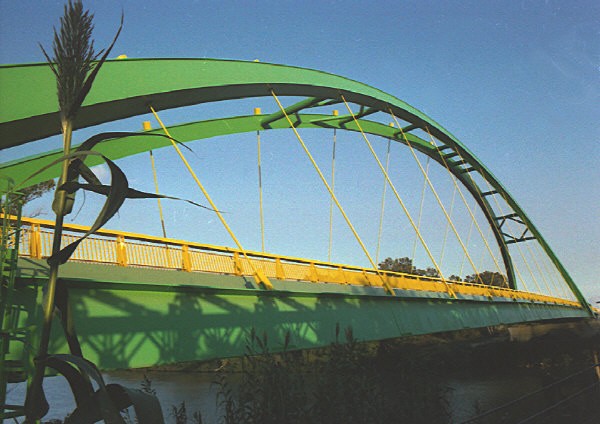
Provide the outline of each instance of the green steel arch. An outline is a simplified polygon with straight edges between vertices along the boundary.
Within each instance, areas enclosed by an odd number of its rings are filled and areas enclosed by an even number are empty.
[[[516,287],[515,272],[507,244],[536,239],[559,271],[583,307],[593,314],[585,299],[564,267],[531,221],[508,192],[486,167],[457,139],[439,124],[418,110],[391,95],[362,83],[320,71],[265,63],[203,59],[130,59],[108,61],[99,75],[80,112],[75,127],[81,128],[147,113],[150,105],[159,110],[225,100],[270,96],[272,90],[280,96],[299,96],[307,99],[285,109],[288,114],[295,114],[297,127],[319,127],[358,130],[350,118],[299,114],[303,110],[342,102],[341,97],[362,107],[358,117],[363,117],[376,112],[391,113],[410,124],[403,130],[417,149],[441,164],[447,163],[450,171],[469,190],[480,206],[492,229],[499,247],[511,286]],[[53,74],[45,63],[22,65],[8,65],[0,67],[0,85],[4,89],[0,101],[0,149],[16,146],[60,133]],[[221,134],[288,127],[280,111],[270,115],[232,118],[228,120],[210,121],[218,127],[219,123],[230,129]],[[373,122],[363,121],[365,131],[404,142],[398,130]],[[497,216],[486,197],[495,194],[501,195],[513,211],[503,216]],[[181,140],[202,138],[207,122],[190,124],[188,137],[183,137],[174,131],[172,135]],[[443,144],[437,148],[409,133],[416,129],[426,130]],[[521,235],[515,236],[504,232],[502,227],[506,220],[516,221],[525,228]],[[483,191],[468,173],[477,173],[494,188],[490,191]],[[16,164],[6,164],[1,167],[6,169]],[[150,143],[145,150],[153,148]]]

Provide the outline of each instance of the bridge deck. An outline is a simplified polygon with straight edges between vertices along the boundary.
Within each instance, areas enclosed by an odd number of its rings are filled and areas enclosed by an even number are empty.
[[[165,269],[242,276],[253,276],[253,268],[261,269],[268,278],[283,281],[303,281],[315,283],[333,283],[356,286],[382,287],[385,283],[397,290],[428,292],[427,297],[486,297],[490,299],[519,300],[579,307],[579,303],[573,300],[513,289],[456,281],[449,281],[439,278],[387,271],[378,271],[367,268],[251,251],[242,251],[231,248],[111,230],[101,229],[81,243],[71,258],[72,262],[82,262],[118,265],[119,267]],[[50,256],[54,222],[24,217],[20,256],[41,259]],[[80,225],[64,224],[63,246],[81,236],[89,228]]]
[[[272,291],[256,284],[247,262],[237,250],[105,230],[80,245],[74,259],[61,267],[61,279],[69,289],[69,300],[85,356],[104,369],[139,367],[193,360],[203,360],[244,354],[246,336],[252,328],[268,335],[273,350],[281,349],[286,332],[291,332],[290,348],[310,348],[328,345],[336,339],[336,328],[352,327],[355,336],[361,340],[378,340],[398,337],[496,325],[557,319],[589,317],[588,313],[573,301],[509,289],[451,282],[451,293],[442,280],[388,272],[383,276],[394,289],[395,297],[387,293],[378,274],[373,270],[252,252],[247,255],[267,274],[273,285]],[[50,230],[44,221],[27,220],[19,263],[19,302],[27,313],[22,314],[22,326],[36,324],[40,309],[38,304],[48,271],[45,261]],[[67,351],[61,329],[53,328],[51,352]],[[69,224],[66,236],[72,238],[86,229]]]

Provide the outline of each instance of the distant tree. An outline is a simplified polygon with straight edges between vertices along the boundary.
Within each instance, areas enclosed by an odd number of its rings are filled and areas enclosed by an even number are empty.
[[[424,270],[420,269],[416,270],[417,275],[426,276],[424,277],[441,278],[440,273],[436,270],[438,269],[431,267],[429,267]]]
[[[402,273],[435,278],[440,278],[440,275],[436,268],[430,267],[423,269],[416,268],[413,264],[412,258],[405,257],[393,259],[389,257],[382,262],[378,265],[380,270],[384,270]]]
[[[500,287],[508,287],[507,280],[506,276],[498,272],[484,271],[478,274],[469,275],[465,277],[465,281],[470,283],[481,284]]]
[[[19,190],[17,194],[8,194],[12,199],[10,200],[15,200],[18,196],[23,206],[27,203],[40,197],[47,192],[52,190],[55,186],[54,180],[48,180]],[[8,214],[15,215],[17,214],[17,206],[16,202],[10,201],[9,202]],[[39,216],[42,212],[39,210],[29,214],[32,217]]]
[[[463,281],[461,277],[457,275],[454,275],[454,274],[449,277],[448,276],[448,280],[452,281],[456,281],[458,282]]]
[[[416,274],[416,268],[413,266],[412,259],[405,257],[393,259],[389,257],[377,265],[381,271],[382,270],[412,274]]]

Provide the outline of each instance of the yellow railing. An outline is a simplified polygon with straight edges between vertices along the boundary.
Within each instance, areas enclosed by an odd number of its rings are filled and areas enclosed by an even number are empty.
[[[331,283],[366,286],[383,286],[382,278],[372,269],[258,252],[246,251],[247,258],[243,257],[242,252],[231,248],[118,231],[101,229],[81,243],[71,257],[72,261],[101,263],[127,267],[143,267],[173,269],[189,272],[202,272],[253,276],[253,267],[262,270],[269,279],[304,281],[319,283]],[[39,259],[47,258],[51,252],[54,222],[33,218],[22,218],[22,235],[19,255]],[[460,294],[552,303],[580,307],[579,303],[542,294],[463,282],[447,281],[455,293]],[[382,276],[391,287],[407,290],[438,292],[448,292],[442,280],[437,278],[385,271]],[[62,245],[66,246],[87,231],[89,227],[72,224],[64,224]]]

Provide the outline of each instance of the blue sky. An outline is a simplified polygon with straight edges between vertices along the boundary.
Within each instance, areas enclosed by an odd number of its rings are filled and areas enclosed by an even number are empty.
[[[341,75],[372,85],[398,97],[428,114],[464,142],[503,183],[538,227],[587,296],[600,299],[600,243],[600,125],[600,34],[600,4],[596,1],[334,1],[246,1],[103,1],[84,2],[95,14],[97,46],[107,45],[116,29],[121,11],[125,12],[125,26],[114,52],[132,57],[204,57],[255,60],[313,68]],[[52,31],[62,13],[63,1],[0,0],[0,63],[38,62],[43,60],[38,41],[50,48]],[[27,150],[0,153],[2,161],[26,154]],[[172,209],[177,227],[179,208]],[[171,113],[168,117],[176,123],[177,115]],[[164,192],[178,189],[165,186]],[[206,154],[201,146],[198,156]],[[133,161],[130,166],[142,166]]]

